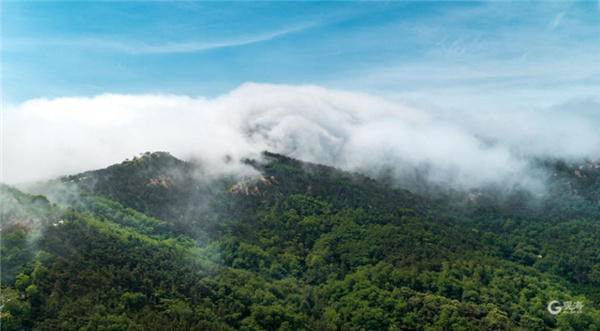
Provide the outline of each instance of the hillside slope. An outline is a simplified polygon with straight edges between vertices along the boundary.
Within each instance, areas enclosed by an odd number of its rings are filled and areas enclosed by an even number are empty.
[[[265,152],[262,159],[244,161],[261,175],[255,178],[213,177],[196,164],[181,161],[166,153],[147,153],[142,156],[108,168],[72,176],[30,188],[48,197],[27,195],[7,186],[2,188],[3,231],[2,250],[2,327],[8,330],[471,330],[591,330],[600,326],[599,298],[600,276],[600,214],[595,197],[599,175],[592,168],[584,174],[568,168],[555,183],[558,188],[585,177],[586,183],[578,182],[577,192],[557,189],[538,203],[554,209],[519,208],[487,199],[474,200],[459,208],[395,189],[366,177]],[[580,314],[550,314],[545,307],[551,300],[581,302]],[[26,226],[34,216],[36,226]]]

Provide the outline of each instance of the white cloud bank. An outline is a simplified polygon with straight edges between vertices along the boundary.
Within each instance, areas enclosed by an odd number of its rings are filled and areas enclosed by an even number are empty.
[[[461,188],[469,188],[491,183],[498,183],[531,187],[538,183],[527,162],[530,156],[542,156],[596,159],[600,154],[600,119],[597,100],[578,100],[552,109],[532,111],[480,113],[469,111],[454,113],[419,110],[364,94],[330,90],[314,86],[290,86],[255,84],[245,84],[230,93],[213,99],[168,95],[127,95],[105,94],[90,98],[35,99],[16,106],[5,106],[3,112],[2,181],[11,184],[49,178],[104,167],[146,151],[169,151],[179,158],[198,158],[211,168],[226,171],[225,159],[230,156],[234,159],[257,156],[264,149],[304,160],[331,165],[374,175],[384,171],[395,178],[408,180],[415,176],[425,176],[435,183],[448,184]]]

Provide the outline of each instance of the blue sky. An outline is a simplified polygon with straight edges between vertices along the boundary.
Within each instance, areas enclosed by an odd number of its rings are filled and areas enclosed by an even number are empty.
[[[404,101],[459,108],[474,105],[484,107],[503,102],[508,107],[557,105],[573,99],[597,98],[600,87],[600,10],[596,2],[355,2],[10,2],[2,1],[2,67],[3,98],[5,103],[17,103],[40,97],[91,96],[106,93],[139,94],[175,94],[212,97],[229,92],[245,82],[300,85],[313,84],[328,88],[365,92]]]

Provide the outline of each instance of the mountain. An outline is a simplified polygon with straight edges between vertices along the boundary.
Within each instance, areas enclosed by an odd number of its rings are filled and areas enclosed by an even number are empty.
[[[600,168],[597,163],[571,164],[553,159],[538,164],[549,173],[548,193],[539,198],[523,190],[504,195],[489,189],[423,197],[367,177],[266,152],[259,158],[242,162],[255,176],[219,175],[197,163],[182,161],[165,152],[143,154],[107,168],[74,175],[24,188],[28,193],[3,185],[0,197],[2,205],[2,327],[7,330],[496,330],[593,330],[600,327]],[[565,307],[559,315],[550,314],[546,306],[554,300]]]

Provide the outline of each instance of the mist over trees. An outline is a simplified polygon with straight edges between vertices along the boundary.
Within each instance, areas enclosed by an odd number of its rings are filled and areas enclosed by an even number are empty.
[[[146,150],[165,150],[182,159],[199,159],[209,172],[237,174],[252,171],[237,161],[247,158],[258,158],[262,151],[267,150],[306,161],[318,163],[393,181],[414,191],[424,183],[459,189],[470,189],[492,184],[508,188],[518,186],[543,195],[545,174],[530,166],[531,158],[555,158],[579,162],[600,154],[600,140],[597,129],[600,125],[596,111],[600,106],[595,98],[579,104],[537,110],[469,111],[452,112],[448,109],[432,109],[418,105],[409,105],[368,94],[336,90],[310,85],[304,86],[246,83],[225,94],[212,98],[171,95],[136,95],[106,94],[89,97],[67,97],[51,99],[37,99],[4,108],[3,180],[12,184],[48,179],[104,167]]]
[[[196,162],[182,161],[165,152],[146,153],[112,166],[22,188],[29,193],[2,185],[2,327],[7,330],[486,330],[594,330],[600,326],[600,257],[597,252],[600,245],[600,165],[593,162],[578,164],[548,159],[537,164],[547,175],[547,193],[541,197],[524,190],[505,191],[494,187],[421,195],[366,176],[266,152],[259,157],[244,159],[242,164],[251,170],[240,175],[216,174]],[[583,304],[580,313],[550,314],[546,306],[553,300]]]

